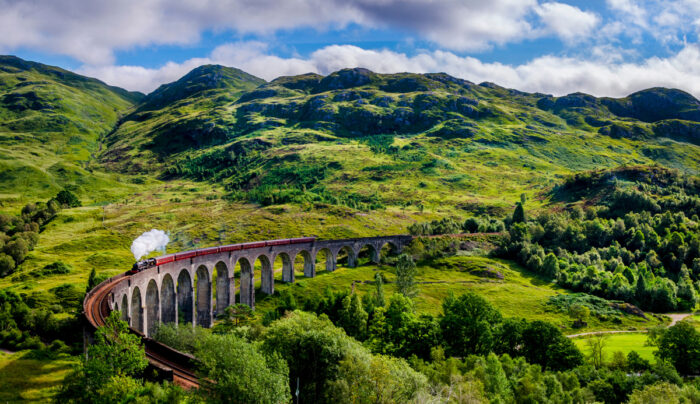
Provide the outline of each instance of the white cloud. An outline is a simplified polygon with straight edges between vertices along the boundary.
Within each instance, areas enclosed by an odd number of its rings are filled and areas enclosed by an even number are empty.
[[[645,8],[642,7],[638,4],[632,0],[606,0],[608,7],[613,10],[621,13],[632,20],[638,25],[642,26],[646,26],[647,13]]]
[[[397,29],[433,42],[444,48],[461,51],[472,51],[553,33],[567,40],[588,30],[594,23],[594,16],[577,8],[558,3],[538,4],[538,0],[379,0],[307,0],[285,1],[263,0],[43,0],[0,0],[0,52],[24,48],[66,55],[90,65],[114,63],[114,51],[163,44],[184,45],[197,43],[203,31],[225,32],[229,31],[239,34],[269,35],[281,30],[306,27],[322,30],[331,28],[342,29],[350,24],[356,24],[363,27]],[[539,30],[538,15],[549,30]]]
[[[347,67],[364,67],[379,73],[410,72],[443,72],[475,82],[490,81],[505,86],[525,91],[550,93],[560,95],[581,91],[600,96],[625,96],[632,92],[655,86],[680,88],[700,98],[700,46],[688,45],[677,53],[667,58],[652,57],[637,63],[623,63],[621,57],[611,57],[593,61],[576,58],[552,56],[541,56],[521,65],[508,65],[500,63],[486,63],[476,58],[459,56],[451,52],[439,50],[412,55],[386,50],[370,50],[348,45],[334,45],[319,49],[306,58],[283,58],[267,54],[265,44],[257,42],[243,42],[223,45],[215,49],[207,58],[191,59],[181,64],[169,63],[158,69],[149,69],[131,66],[109,66],[82,69],[81,73],[98,77],[111,84],[122,86],[132,90],[151,91],[162,83],[175,80],[200,64],[215,63],[236,67],[255,75],[270,80],[279,76],[314,72],[325,74]],[[608,52],[616,52],[611,47]]]
[[[548,30],[554,33],[565,41],[572,43],[587,38],[598,24],[600,20],[595,13],[584,11],[576,7],[561,3],[555,2],[550,2],[539,5],[535,10]]]

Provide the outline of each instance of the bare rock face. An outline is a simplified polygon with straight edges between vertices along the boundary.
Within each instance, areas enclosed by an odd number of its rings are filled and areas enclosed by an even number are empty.
[[[348,89],[365,85],[370,83],[375,74],[368,69],[360,68],[355,68],[351,69],[344,69],[327,76],[320,81],[315,91],[316,92],[323,92],[331,90]]]
[[[627,303],[619,303],[613,302],[609,305],[613,308],[624,312],[633,315],[641,317],[647,320],[647,317],[643,311],[637,307],[631,304]]]

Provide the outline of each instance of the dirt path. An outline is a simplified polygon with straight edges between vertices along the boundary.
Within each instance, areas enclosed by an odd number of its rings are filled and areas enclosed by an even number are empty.
[[[646,333],[648,330],[609,330],[605,331],[596,331],[567,335],[568,338],[573,338],[592,335],[606,334],[629,333]],[[674,313],[670,314],[664,314],[670,318],[671,318],[671,323],[666,327],[670,327],[674,325],[685,318],[690,316],[694,313]]]
[[[672,320],[669,326],[670,327],[674,325],[678,322],[689,316],[690,316],[694,313],[678,313],[674,314],[666,314]]]

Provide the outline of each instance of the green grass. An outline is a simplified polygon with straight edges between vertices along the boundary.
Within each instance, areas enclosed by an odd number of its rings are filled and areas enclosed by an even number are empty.
[[[56,393],[66,375],[72,371],[79,362],[74,358],[67,358],[52,360],[26,359],[27,351],[10,353],[0,352],[0,402],[6,403],[15,402],[48,402]]]
[[[646,346],[647,337],[647,333],[621,333],[607,335],[604,350],[606,360],[610,360],[614,352],[621,351],[626,355],[632,351],[636,351],[641,357],[650,361],[653,363],[655,360],[653,353],[657,348],[653,346]],[[586,355],[590,355],[590,348],[587,344],[588,337],[580,337],[573,340],[577,347]]]
[[[552,310],[546,303],[551,296],[562,293],[570,293],[550,282],[542,279],[512,262],[475,256],[460,256],[438,261],[432,265],[419,266],[418,282],[436,282],[419,284],[419,294],[415,299],[416,312],[437,315],[442,313],[441,302],[451,292],[458,295],[467,291],[474,291],[488,300],[507,317],[521,317],[530,320],[546,320],[558,325],[568,334],[595,330],[614,329],[645,328],[658,325],[659,321],[653,318],[646,320],[630,315],[622,315],[622,324],[592,318],[587,327],[575,331],[570,327],[574,320],[566,314]],[[314,293],[322,294],[326,288],[350,290],[355,281],[355,291],[361,295],[372,292],[374,288],[373,282],[376,271],[381,271],[389,282],[384,286],[387,297],[396,292],[393,282],[395,278],[393,267],[365,264],[354,268],[340,267],[332,273],[325,271],[325,263],[317,263],[317,277],[310,278],[297,277],[296,284],[286,284],[279,281],[279,275],[275,283],[276,295],[269,297],[256,293],[256,310],[261,313],[275,307],[279,293],[289,289],[300,301],[306,295]],[[484,278],[468,272],[478,269],[487,269],[501,273],[505,279]],[[445,263],[453,264],[446,267]]]

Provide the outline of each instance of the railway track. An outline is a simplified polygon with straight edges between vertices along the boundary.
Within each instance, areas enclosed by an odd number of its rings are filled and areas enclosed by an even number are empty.
[[[146,356],[150,364],[166,374],[172,374],[172,382],[186,388],[198,388],[200,384],[198,378],[192,370],[194,361],[193,357],[173,349],[150,338],[130,328],[131,332],[140,336],[144,344]],[[112,288],[119,282],[129,276],[122,273],[101,283],[87,294],[83,303],[84,314],[89,323],[94,329],[105,324],[105,319],[109,314],[108,298]]]

